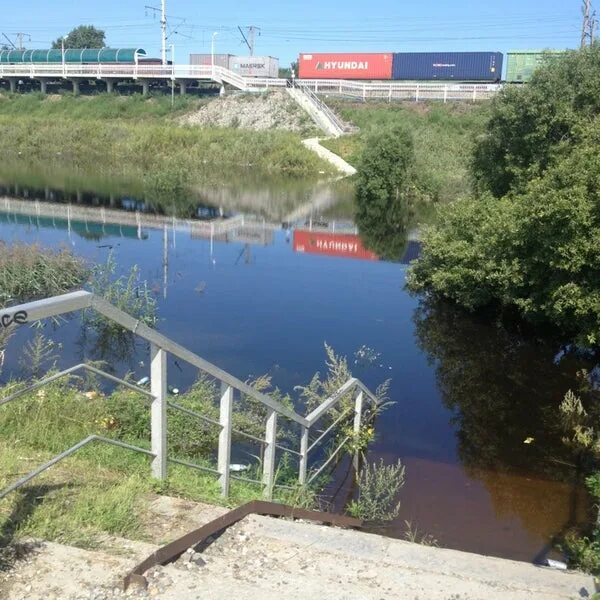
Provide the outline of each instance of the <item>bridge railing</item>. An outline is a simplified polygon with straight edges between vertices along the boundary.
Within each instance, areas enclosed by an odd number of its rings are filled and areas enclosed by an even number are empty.
[[[356,434],[360,429],[367,402],[374,410],[378,403],[377,397],[359,380],[352,378],[306,417],[296,411],[214,365],[96,295],[84,290],[0,310],[0,323],[2,327],[19,326],[49,318],[84,310],[93,310],[150,344],[150,391],[85,363],[79,364],[17,389],[0,398],[0,407],[20,398],[63,377],[68,377],[78,370],[88,370],[117,384],[141,393],[150,403],[151,450],[114,440],[93,435],[81,441],[1,491],[0,498],[24,485],[34,477],[90,443],[107,443],[150,456],[152,460],[152,476],[161,480],[167,478],[168,462],[211,473],[218,476],[223,496],[228,496],[231,478],[262,485],[265,498],[272,498],[274,488],[277,452],[286,452],[299,458],[298,482],[302,484],[312,482],[344,449],[347,439],[343,440],[320,468],[308,475],[309,455],[333,431],[344,421],[339,417],[322,432],[318,424],[329,411],[337,410],[341,403],[354,399],[353,425]],[[218,428],[217,466],[213,468],[169,457],[167,444],[168,408],[184,413],[191,418]],[[214,419],[169,400],[167,381],[167,359],[169,355],[189,364],[220,383],[219,419]],[[245,438],[262,445],[262,480],[252,480],[231,473],[230,464],[233,436]],[[243,402],[245,398],[249,398],[263,408],[266,414],[264,436],[257,436],[233,428],[233,416],[236,405],[234,401],[235,395]],[[279,442],[278,433],[278,419],[284,419],[300,429],[299,445],[297,449]],[[310,445],[311,432],[318,438]],[[348,417],[348,408],[342,415]]]

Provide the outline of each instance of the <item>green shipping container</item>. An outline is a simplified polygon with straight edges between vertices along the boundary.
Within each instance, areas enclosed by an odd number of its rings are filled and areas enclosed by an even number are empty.
[[[510,83],[517,83],[528,82],[536,69],[547,60],[551,60],[553,57],[562,55],[566,51],[552,50],[528,50],[526,51],[512,51],[507,53],[507,62],[506,81]]]

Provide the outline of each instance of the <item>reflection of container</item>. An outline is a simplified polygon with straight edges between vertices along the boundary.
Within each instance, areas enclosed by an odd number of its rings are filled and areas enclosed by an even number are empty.
[[[229,61],[229,69],[242,76],[248,77],[275,78],[279,77],[279,59],[274,57],[266,56],[230,56]]]
[[[545,51],[527,50],[525,51],[512,51],[507,53],[507,66],[506,81],[511,83],[528,82],[535,70],[547,60],[563,55],[565,51],[549,50]]]
[[[338,234],[318,232],[302,230],[294,230],[293,239],[293,248],[295,252],[315,254],[338,257],[353,258],[367,260],[378,260],[378,256],[364,247],[359,236],[355,234]]]
[[[397,80],[488,81],[497,81],[501,79],[502,75],[503,55],[498,52],[429,52],[417,53],[398,53],[394,54],[392,79]]]
[[[299,77],[306,79],[347,79],[370,80],[389,80],[392,76],[393,53],[321,53],[311,54],[305,53],[299,55]]]
[[[190,65],[197,65],[212,66],[212,54],[190,54]],[[225,68],[229,68],[229,62],[231,55],[229,54],[214,54],[214,65]]]

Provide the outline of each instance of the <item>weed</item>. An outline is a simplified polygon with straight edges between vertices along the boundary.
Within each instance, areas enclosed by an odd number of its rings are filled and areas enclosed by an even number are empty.
[[[397,499],[400,490],[403,486],[405,481],[405,468],[399,460],[395,465],[385,465],[382,458],[380,462],[365,466],[360,473],[358,480],[359,493],[357,499],[351,501],[347,508],[351,515],[364,521],[379,522],[390,521],[396,519],[400,512],[400,503]]]
[[[409,521],[405,519],[406,531],[404,535],[406,540],[412,543],[416,543],[420,545],[438,547],[438,540],[429,534],[424,534],[418,530],[418,526],[413,524]]]
[[[19,244],[6,245],[3,241],[0,245],[0,304],[5,305],[65,293],[81,285],[87,274],[87,270],[83,260],[75,256],[68,250],[52,250],[35,245]]]

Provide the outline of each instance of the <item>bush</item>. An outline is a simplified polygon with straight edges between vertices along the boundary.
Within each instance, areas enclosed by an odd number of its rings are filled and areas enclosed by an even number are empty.
[[[493,115],[490,128],[493,134],[481,143],[476,156],[475,173],[482,184],[497,195],[510,191],[500,199],[485,194],[481,200],[463,200],[441,210],[438,224],[423,233],[423,253],[409,273],[408,284],[413,291],[427,291],[472,310],[490,306],[506,309],[533,323],[549,325],[591,347],[600,344],[600,145],[600,116],[592,118],[600,109],[594,95],[600,87],[600,59],[592,63],[590,57],[600,58],[600,48],[568,55],[564,60],[554,61],[534,79],[524,92],[511,92],[501,97],[495,109],[514,116],[523,126],[519,128],[511,121]],[[548,96],[549,109],[541,100],[551,81],[567,98]],[[566,80],[576,72],[581,76],[576,84]],[[515,94],[522,94],[523,106],[515,101]],[[542,106],[532,102],[530,98],[537,98]],[[556,118],[548,113],[557,110]],[[489,163],[482,162],[484,154]]]
[[[412,168],[414,164],[414,149],[412,137],[404,128],[396,127],[389,130],[383,130],[371,136],[363,153],[357,171],[356,198],[356,220],[365,246],[383,258],[392,259],[399,259],[406,242],[407,231],[414,213],[412,209],[415,197],[414,176]]]
[[[494,196],[500,197],[511,191],[523,192],[531,179],[540,176],[553,162],[556,156],[569,148],[579,137],[578,130],[600,114],[600,45],[580,51],[570,52],[560,59],[554,58],[546,63],[545,67],[537,70],[529,84],[525,86],[508,86],[494,102],[486,134],[477,144],[474,155],[473,172],[482,189],[491,191]]]

